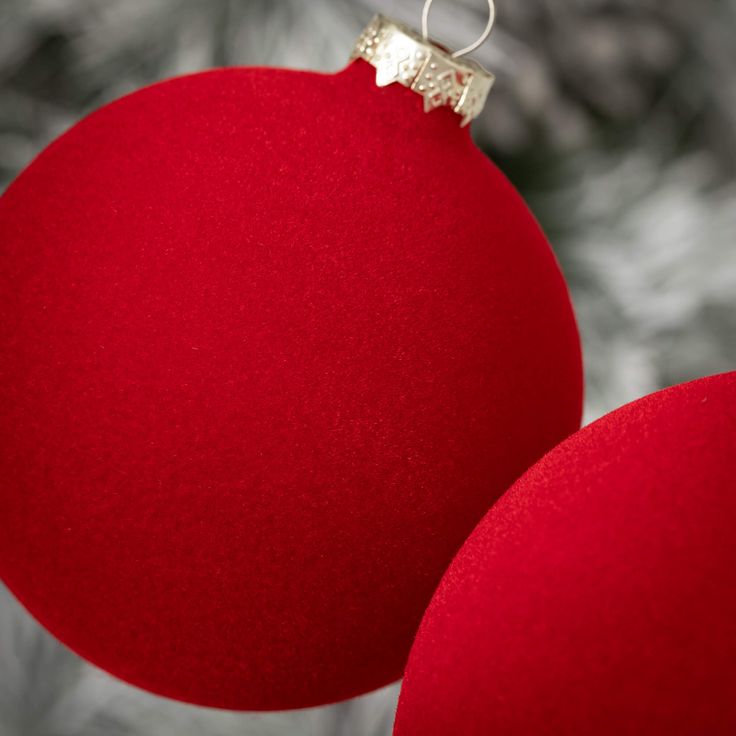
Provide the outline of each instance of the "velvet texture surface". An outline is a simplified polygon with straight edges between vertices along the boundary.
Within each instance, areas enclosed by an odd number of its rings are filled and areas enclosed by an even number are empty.
[[[395,736],[578,735],[726,735],[736,733],[736,555],[734,478],[736,474],[736,372],[677,386],[632,403],[578,432],[543,458],[504,495],[475,530],[449,568],[428,609],[410,655],[395,727]]]
[[[401,86],[378,89],[370,66],[359,60],[335,76],[263,69],[224,69],[176,79],[134,93],[89,116],[43,152],[0,198],[0,332],[3,348],[0,388],[0,484],[0,576],[17,597],[59,639],[90,661],[143,688],[187,702],[237,709],[268,710],[317,705],[362,693],[399,678],[421,615],[450,559],[491,504],[529,465],[580,425],[581,369],[578,335],[566,287],[543,235],[521,199],[446,108],[425,115],[421,99]]]

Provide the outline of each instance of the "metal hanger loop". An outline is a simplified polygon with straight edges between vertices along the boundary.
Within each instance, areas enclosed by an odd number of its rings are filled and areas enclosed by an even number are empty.
[[[453,58],[458,58],[467,55],[481,46],[488,38],[492,30],[495,20],[495,7],[494,0],[488,0],[489,12],[489,18],[485,29],[479,38],[472,44],[452,54]],[[425,41],[429,41],[429,14],[434,0],[426,0],[423,10],[422,17],[422,33]]]

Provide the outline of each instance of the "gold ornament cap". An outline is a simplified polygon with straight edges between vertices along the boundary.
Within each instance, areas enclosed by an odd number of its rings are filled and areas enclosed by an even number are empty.
[[[494,75],[472,60],[459,58],[465,51],[454,54],[426,38],[426,17],[425,13],[425,36],[405,25],[381,15],[376,15],[358,39],[351,55],[352,60],[360,58],[371,64],[376,70],[376,84],[381,88],[398,82],[423,97],[425,113],[441,107],[449,107],[461,117],[461,126],[466,126],[482,112],[495,79]]]

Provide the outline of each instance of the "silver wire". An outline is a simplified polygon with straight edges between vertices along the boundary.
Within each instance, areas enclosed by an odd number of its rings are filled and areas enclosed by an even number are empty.
[[[452,54],[453,58],[458,58],[467,55],[481,46],[488,38],[492,30],[495,20],[495,5],[493,0],[488,0],[489,12],[489,18],[485,29],[479,38],[472,44]],[[425,41],[429,41],[429,14],[434,0],[426,0],[423,10],[422,17],[422,33]]]

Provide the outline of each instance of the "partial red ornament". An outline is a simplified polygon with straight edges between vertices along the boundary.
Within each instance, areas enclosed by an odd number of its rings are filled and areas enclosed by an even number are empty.
[[[736,732],[736,372],[684,384],[633,402],[570,437],[523,476],[487,515],[455,558],[428,608],[409,659],[395,727],[396,736],[578,735],[715,736]]]
[[[43,152],[0,199],[0,525],[0,576],[33,614],[69,648],[121,678],[160,694],[205,705],[258,710],[312,706],[364,693],[400,677],[417,625],[443,571],[471,529],[505,488],[542,454],[580,426],[581,367],[578,335],[566,287],[548,243],[517,192],[474,145],[449,95],[425,112],[426,97],[399,84],[378,88],[375,68],[360,58],[336,75],[268,69],[225,69],[179,78],[134,93],[89,116]]]

